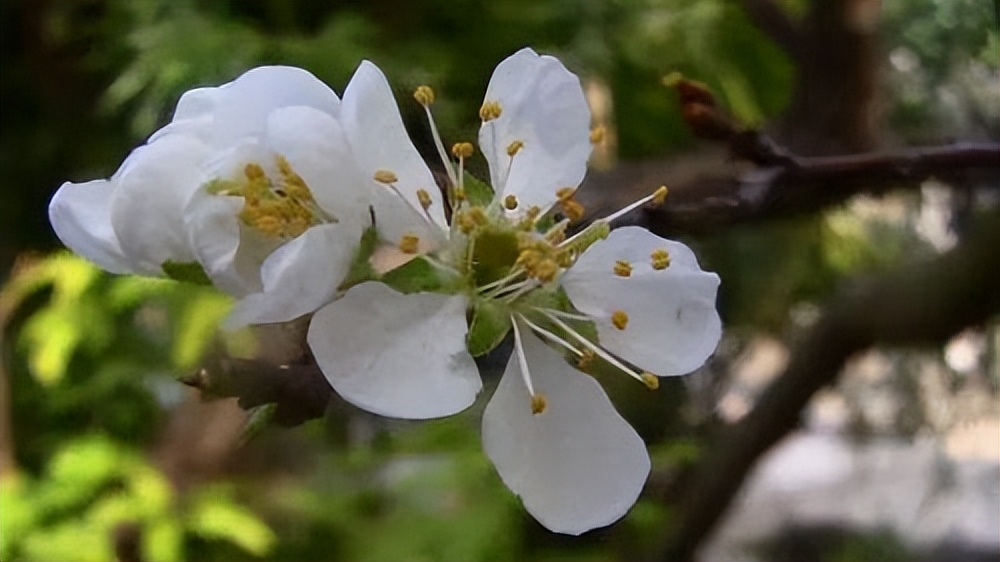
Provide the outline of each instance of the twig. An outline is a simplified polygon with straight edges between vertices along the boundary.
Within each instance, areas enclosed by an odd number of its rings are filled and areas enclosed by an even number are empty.
[[[917,188],[927,178],[982,172],[986,180],[1000,175],[1000,143],[959,143],[942,146],[913,148],[892,152],[823,157],[800,157],[785,150],[763,135],[753,131],[743,133],[729,145],[734,155],[757,165],[753,170],[721,176],[717,168],[737,170],[735,164],[725,165],[720,155],[713,172],[705,175],[686,174],[677,184],[670,182],[670,165],[648,166],[640,171],[625,167],[589,177],[577,198],[598,217],[604,210],[619,207],[626,201],[660,183],[667,183],[672,192],[663,206],[625,217],[622,223],[641,225],[664,236],[707,234],[735,224],[764,222],[778,218],[818,212],[863,193],[882,194],[892,190]],[[983,182],[963,181],[954,183],[955,189],[969,189],[981,186]],[[1000,182],[985,182],[988,187],[999,188]]]

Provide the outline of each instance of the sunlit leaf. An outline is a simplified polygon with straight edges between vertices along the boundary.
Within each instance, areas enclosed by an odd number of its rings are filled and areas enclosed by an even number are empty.
[[[233,503],[226,495],[219,493],[205,493],[194,506],[188,520],[188,526],[192,531],[210,539],[219,539],[231,542],[250,553],[259,556],[267,554],[275,544],[277,538],[273,531],[250,511]]]

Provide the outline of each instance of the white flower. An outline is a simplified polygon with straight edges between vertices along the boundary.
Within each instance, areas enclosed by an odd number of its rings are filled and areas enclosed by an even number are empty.
[[[179,102],[172,122],[152,135],[146,144],[134,150],[111,178],[78,184],[67,182],[54,195],[49,208],[50,221],[61,240],[73,250],[111,272],[150,275],[165,275],[164,264],[187,264],[197,261],[200,252],[192,241],[185,223],[188,203],[194,193],[208,180],[206,164],[221,153],[265,135],[268,128],[283,120],[274,114],[279,108],[290,107],[310,108],[317,112],[336,113],[339,103],[338,96],[304,70],[285,67],[265,67],[252,70],[230,84],[217,88],[203,88],[186,92]]]
[[[385,77],[373,64],[362,62],[345,90],[343,102],[333,115],[322,115],[305,108],[296,108],[296,114],[268,132],[273,153],[282,155],[313,193],[320,210],[337,220],[333,222],[314,216],[308,230],[271,253],[260,267],[260,288],[247,284],[251,293],[239,302],[227,322],[231,328],[253,323],[283,322],[311,312],[336,298],[354,257],[362,231],[375,218],[383,245],[391,246],[412,241],[414,252],[427,252],[445,240],[445,223],[442,197],[429,170],[409,140]],[[239,191],[226,202],[218,196],[232,190],[224,183],[222,193],[215,184],[197,194],[192,201],[210,220],[192,212],[198,224],[191,228],[197,233],[204,232],[201,258],[218,280],[225,278],[216,272],[231,273],[234,279],[246,281],[239,266],[249,261],[243,271],[255,272],[253,256],[261,254],[262,245],[247,235],[246,220],[235,222],[233,210],[247,202]],[[239,164],[246,159],[243,146],[230,157]],[[248,247],[250,259],[241,259],[242,248]],[[213,200],[213,205],[202,204],[200,200]],[[230,241],[220,248],[218,240]],[[218,261],[222,267],[210,267]]]
[[[662,189],[568,239],[564,234],[569,221],[553,219],[558,210],[575,219],[583,212],[571,194],[583,177],[591,148],[588,110],[577,78],[554,59],[525,48],[501,63],[494,72],[481,111],[480,147],[488,161],[495,194],[490,201],[477,201],[463,167],[472,147],[455,145],[458,167],[448,158],[431,119],[432,130],[450,181],[451,226],[428,213],[426,222],[447,228],[447,240],[434,242],[434,250],[397,271],[417,276],[431,274],[430,292],[397,291],[398,278],[363,282],[314,313],[307,338],[317,361],[334,389],[344,398],[372,412],[393,417],[425,418],[449,415],[471,405],[481,387],[472,356],[490,350],[512,329],[516,348],[483,418],[484,447],[502,478],[540,522],[553,531],[575,534],[619,520],[636,500],[651,466],[642,440],[618,414],[597,382],[565,361],[567,356],[580,365],[599,358],[653,388],[655,375],[682,375],[699,367],[713,351],[722,332],[715,306],[718,277],[702,271],[689,248],[634,227],[610,231],[609,222],[626,211],[666,195]],[[381,130],[362,126],[368,116],[399,115],[382,75],[370,65],[371,79],[354,78],[345,95],[345,107],[356,83],[370,89],[365,110],[352,113],[359,125],[346,136],[367,171],[389,170],[396,186],[408,186],[401,198],[413,204],[412,190],[426,185],[429,173],[420,161],[399,158],[414,151],[396,118],[377,123]],[[395,226],[377,216],[378,228],[414,229],[414,214],[395,213]],[[382,141],[379,150],[359,151],[356,131],[367,131],[366,139]],[[434,94],[426,88],[414,95],[430,112]],[[414,210],[436,209],[437,200],[426,206],[418,198]]]

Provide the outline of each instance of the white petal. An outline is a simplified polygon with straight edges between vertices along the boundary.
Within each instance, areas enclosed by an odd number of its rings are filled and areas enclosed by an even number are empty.
[[[424,189],[431,196],[432,204],[428,211],[434,222],[443,229],[447,229],[443,205],[443,199],[432,174],[410,139],[404,126],[390,87],[383,73],[372,63],[365,61],[358,68],[344,92],[341,120],[362,172],[365,177],[370,179],[379,170],[392,171],[398,178],[395,186],[415,209],[421,209],[417,193],[418,189]],[[371,180],[374,185],[383,189],[388,188]]]
[[[232,82],[219,87],[213,97],[199,91],[189,103],[180,104],[181,116],[188,118],[207,107],[211,107],[214,122],[212,144],[216,146],[226,146],[245,136],[263,135],[270,112],[281,107],[294,106],[309,106],[335,117],[339,114],[340,100],[331,89],[309,72],[300,68],[284,66],[266,66],[251,69]]]
[[[362,232],[355,221],[343,223],[323,225],[310,228],[305,233],[275,250],[263,263],[261,270],[263,291],[249,295],[237,303],[226,322],[227,328],[233,329],[252,324],[286,322],[315,311],[332,300],[337,288],[348,272]]]
[[[243,197],[214,195],[199,190],[192,197],[187,206],[185,221],[192,249],[198,261],[217,287],[233,296],[240,297],[262,290],[260,267],[264,260],[280,243],[257,232],[241,223],[237,216],[244,204]]]
[[[63,184],[52,198],[48,210],[50,222],[61,241],[74,252],[88,259],[104,269],[113,273],[128,273],[134,271],[123,254],[111,224],[110,209],[110,201],[115,187],[114,183],[107,180],[96,180],[78,184],[68,182]]]
[[[287,159],[293,168],[306,182],[318,203],[328,212],[335,216],[367,215],[371,197],[371,178],[364,178],[357,166],[356,161],[339,122],[329,115],[313,108],[302,106],[293,106],[273,111],[269,117],[267,137],[268,143],[273,150]]]
[[[594,528],[605,526],[621,518],[635,502],[649,473],[650,461],[643,441],[615,409],[595,379],[570,367],[562,357],[525,329],[524,350],[535,390],[547,396],[547,409],[539,415],[531,414],[530,399],[516,357],[512,355],[502,379],[483,416],[483,445],[506,485],[522,498],[526,509],[543,525],[552,531],[577,535]]]
[[[718,275],[701,270],[693,253],[683,244],[661,238],[639,227],[625,227],[614,230],[608,238],[591,246],[562,278],[561,282],[574,305],[596,320],[601,346],[642,368],[661,376],[686,374],[701,366],[714,351],[721,335],[721,324],[715,305],[719,281]],[[659,271],[652,269],[650,257],[652,250],[667,249],[671,259],[669,267]],[[615,276],[613,269],[617,260],[627,260],[633,267],[631,277]],[[629,319],[625,330],[615,329],[610,319],[615,310],[623,310]]]
[[[419,419],[447,416],[463,410],[473,403],[481,385],[476,365],[466,350],[466,296],[429,293],[401,294],[381,283],[367,282],[351,288],[345,296],[318,311],[311,320],[308,341],[317,361],[336,392],[358,407],[384,416]]]
[[[226,91],[221,87],[200,87],[185,92],[178,101],[172,120],[173,122],[190,119],[194,119],[210,115],[216,109],[221,93]]]
[[[550,56],[541,56],[526,47],[497,65],[487,89],[485,101],[498,101],[503,108],[500,117],[482,125],[479,135],[480,146],[489,164],[493,186],[501,195],[514,194],[525,209],[534,205],[544,209],[556,201],[556,192],[561,188],[578,186],[586,173],[586,166],[592,147],[589,139],[590,113],[578,78],[566,69],[558,59]],[[521,141],[524,147],[511,159],[506,149],[514,141]]]
[[[183,212],[189,198],[205,180],[199,166],[208,153],[208,147],[196,139],[183,135],[170,135],[135,150],[126,160],[116,176],[120,184],[111,201],[111,221],[123,252],[131,262],[148,271],[159,271],[161,264],[167,261],[186,262],[194,261],[195,257],[190,247],[185,229]]]

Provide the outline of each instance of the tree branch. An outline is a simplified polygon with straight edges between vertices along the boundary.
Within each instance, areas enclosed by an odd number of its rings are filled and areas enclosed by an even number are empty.
[[[1000,311],[1000,252],[995,251],[1000,243],[1000,219],[991,216],[986,223],[980,225],[959,247],[927,263],[911,266],[850,287],[829,302],[822,317],[804,336],[794,350],[787,369],[763,394],[752,411],[737,424],[727,427],[695,471],[694,481],[686,486],[680,513],[676,519],[680,524],[656,553],[655,560],[689,561],[722,517],[747,476],[763,453],[798,426],[800,413],[815,392],[835,381],[844,364],[851,356],[875,345],[910,346],[941,343],[966,327],[984,322]]]
[[[984,170],[994,176],[1000,168],[1000,143],[962,143],[933,147],[914,148],[893,152],[823,157],[800,157],[784,149],[756,131],[748,131],[735,136],[729,146],[731,155],[757,166],[740,174],[735,163],[728,165],[735,173],[721,175],[718,170],[723,154],[716,154],[715,171],[701,174],[681,174],[678,184],[670,183],[670,165],[646,166],[644,170],[625,167],[601,174],[593,174],[584,184],[577,198],[591,211],[590,220],[622,206],[665,181],[672,190],[664,206],[626,217],[624,223],[644,226],[661,235],[694,235],[707,233],[736,224],[760,222],[790,216],[817,212],[862,193],[881,194],[897,188],[914,188],[929,177],[944,177]],[[956,182],[955,188],[972,188],[977,182]]]

